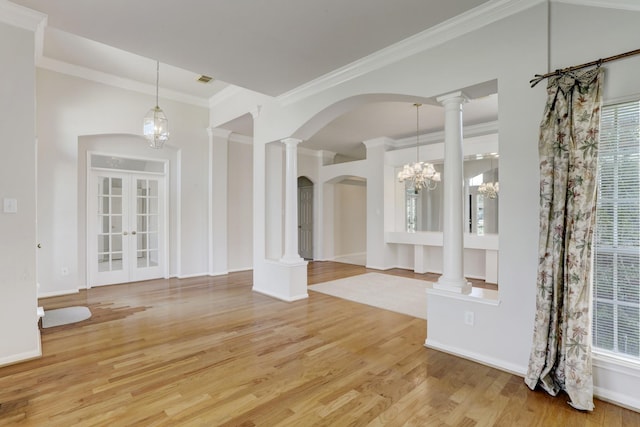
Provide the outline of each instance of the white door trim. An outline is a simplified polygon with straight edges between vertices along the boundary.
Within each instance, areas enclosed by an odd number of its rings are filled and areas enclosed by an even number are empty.
[[[88,289],[92,287],[92,258],[90,246],[93,240],[92,232],[91,205],[91,195],[93,179],[93,174],[101,172],[126,175],[131,176],[134,181],[136,177],[153,176],[160,177],[162,198],[159,209],[161,210],[163,218],[159,226],[162,234],[159,251],[161,263],[161,277],[169,278],[171,264],[169,243],[170,239],[170,194],[169,190],[171,183],[169,168],[170,163],[169,159],[150,158],[124,155],[98,151],[86,150],[86,156],[85,181],[86,185],[85,190],[85,242],[86,258],[85,256],[86,288]],[[118,169],[100,168],[91,166],[91,159],[92,155],[106,155],[124,159],[148,161],[162,163],[164,172],[133,171]]]

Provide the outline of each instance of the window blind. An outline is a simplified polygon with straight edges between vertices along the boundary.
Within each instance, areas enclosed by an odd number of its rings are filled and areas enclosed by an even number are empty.
[[[600,137],[598,160],[598,189],[594,253],[593,288],[593,342],[594,348],[614,353],[640,361],[640,101],[603,107],[601,116]]]

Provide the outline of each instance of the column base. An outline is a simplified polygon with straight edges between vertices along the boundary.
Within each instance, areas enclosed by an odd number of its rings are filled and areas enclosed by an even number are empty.
[[[444,276],[441,276],[438,281],[433,283],[433,288],[436,289],[443,290],[460,294],[470,294],[472,290],[472,284],[465,279],[464,277],[460,279],[452,279],[444,278]]]
[[[304,259],[297,255],[290,256],[284,255],[279,261],[284,264],[291,265],[298,265],[302,264],[306,265],[308,263]]]
[[[299,263],[293,264],[270,260],[265,260],[264,264],[254,266],[254,280],[253,291],[288,302],[296,301],[301,299],[308,298],[307,287],[307,262],[303,260]]]

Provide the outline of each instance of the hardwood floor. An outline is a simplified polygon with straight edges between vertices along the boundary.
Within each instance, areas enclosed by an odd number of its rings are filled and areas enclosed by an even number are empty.
[[[308,299],[288,304],[251,291],[252,272],[240,272],[221,277],[161,280],[96,288],[73,295],[41,300],[46,310],[73,305],[88,305],[94,317],[81,323],[42,330],[43,358],[0,368],[0,425],[59,426],[163,426],[281,426],[432,426],[635,426],[640,425],[640,414],[597,400],[594,413],[581,413],[569,407],[564,397],[552,398],[542,392],[528,390],[522,378],[424,347],[426,321],[313,292]],[[318,261],[309,265],[310,284],[367,272],[363,267]],[[425,277],[400,270],[389,273]]]

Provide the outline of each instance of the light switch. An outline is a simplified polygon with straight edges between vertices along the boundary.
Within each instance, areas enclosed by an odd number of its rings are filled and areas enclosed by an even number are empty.
[[[3,209],[4,213],[17,213],[17,199],[13,198],[4,198],[3,201]]]

